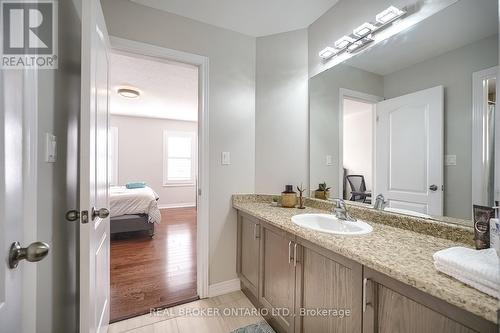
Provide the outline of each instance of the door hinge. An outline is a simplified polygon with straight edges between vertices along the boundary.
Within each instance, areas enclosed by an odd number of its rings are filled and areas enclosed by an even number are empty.
[[[198,196],[201,196],[202,194],[202,190],[200,187],[198,190]]]

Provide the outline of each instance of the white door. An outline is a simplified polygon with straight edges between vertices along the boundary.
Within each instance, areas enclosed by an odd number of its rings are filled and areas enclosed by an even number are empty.
[[[82,79],[80,139],[80,209],[81,213],[80,224],[80,332],[106,332],[109,321],[109,255],[110,243],[108,183],[108,90],[108,51],[109,41],[99,0],[82,1]]]
[[[375,189],[378,193],[382,193],[388,202],[389,207],[414,211],[431,215],[443,215],[443,135],[444,91],[442,86],[431,88],[380,102],[377,106]]]
[[[32,196],[36,191],[36,160],[37,152],[36,137],[37,133],[36,112],[36,73],[32,70],[1,70],[0,75],[0,231],[0,245],[2,253],[2,262],[0,266],[0,332],[35,332],[36,300],[36,263],[28,262],[37,259],[32,257],[19,261],[14,268],[15,261],[9,262],[10,254],[16,253],[11,250],[14,243],[19,242],[20,247],[26,247],[36,240],[36,200]],[[35,243],[29,248],[33,249],[38,245]]]

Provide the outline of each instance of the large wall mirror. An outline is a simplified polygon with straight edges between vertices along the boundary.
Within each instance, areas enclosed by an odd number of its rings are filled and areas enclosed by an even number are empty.
[[[310,181],[312,193],[320,183],[327,183],[330,198],[340,197],[362,205],[373,206],[377,195],[382,193],[387,203],[385,210],[434,219],[445,217],[449,220],[471,220],[472,204],[493,205],[499,194],[498,180],[495,184],[495,140],[499,141],[500,135],[495,138],[496,86],[498,71],[498,0],[459,0],[413,26],[377,44],[353,54],[350,58],[315,76],[310,79]],[[496,123],[500,122],[500,117],[497,113]]]

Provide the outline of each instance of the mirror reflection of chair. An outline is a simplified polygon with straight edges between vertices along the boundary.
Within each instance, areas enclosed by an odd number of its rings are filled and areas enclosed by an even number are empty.
[[[371,191],[367,191],[366,186],[365,180],[363,175],[346,175],[345,178],[350,185],[351,191],[349,200],[354,201],[366,203],[371,203]]]

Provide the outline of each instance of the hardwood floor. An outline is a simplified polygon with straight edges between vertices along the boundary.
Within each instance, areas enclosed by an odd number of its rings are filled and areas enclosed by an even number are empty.
[[[197,299],[196,282],[196,208],[161,209],[162,223],[155,226],[155,234],[152,238],[145,232],[119,234],[112,237],[111,243],[110,266],[111,291],[110,316],[112,322],[148,313],[151,308],[171,306],[192,301]]]

